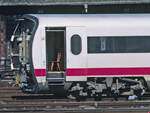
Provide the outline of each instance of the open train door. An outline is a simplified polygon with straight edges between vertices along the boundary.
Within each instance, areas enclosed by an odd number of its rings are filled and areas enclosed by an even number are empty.
[[[67,58],[66,62],[67,60],[66,71],[66,81],[86,81],[87,78],[86,77],[87,69],[86,71],[87,67],[87,40],[86,31],[85,27],[78,27],[75,26],[71,27],[66,27],[66,52]]]

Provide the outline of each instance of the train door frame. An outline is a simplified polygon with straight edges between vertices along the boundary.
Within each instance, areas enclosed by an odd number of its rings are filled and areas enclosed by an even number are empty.
[[[64,55],[64,65],[63,63],[64,67],[64,73],[66,69],[66,28],[64,27],[45,27],[45,31],[46,39],[45,41],[47,41],[47,32],[63,32],[64,34],[64,38],[63,36],[64,40],[63,44],[64,42],[64,49],[63,47],[64,51],[63,53]],[[47,54],[47,43],[46,46],[46,50],[45,48],[46,54],[46,70],[48,74],[48,68],[47,67],[48,63],[47,65],[48,61]],[[65,76],[64,77],[65,79]]]

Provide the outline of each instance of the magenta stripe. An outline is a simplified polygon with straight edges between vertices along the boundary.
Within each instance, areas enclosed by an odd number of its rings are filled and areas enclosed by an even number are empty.
[[[145,68],[141,67],[136,67],[138,68],[87,68],[77,69],[73,69],[71,68],[67,69],[66,75],[69,76],[84,76],[88,75],[86,76],[97,75],[150,75],[150,67],[143,67]]]
[[[35,76],[46,76],[46,69],[34,69]]]
[[[87,71],[86,73],[86,69],[82,68],[84,69],[67,69],[66,74],[68,76],[82,76],[86,75]]]

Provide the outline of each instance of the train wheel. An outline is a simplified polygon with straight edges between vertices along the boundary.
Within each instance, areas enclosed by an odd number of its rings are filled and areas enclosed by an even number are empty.
[[[83,84],[83,86],[82,87],[80,83],[76,83],[73,85],[72,86],[69,90],[67,95],[69,95],[67,97],[71,99],[76,99],[77,101],[86,100],[87,96],[87,93],[85,89],[86,89]]]
[[[113,94],[114,100],[118,101],[119,93],[115,93]]]
[[[81,96],[80,93],[80,91],[74,91],[70,93],[69,92],[67,97],[71,99],[78,100],[76,101],[81,101],[86,100],[86,97],[85,96]]]
[[[102,96],[101,93],[97,93],[94,97],[94,100],[97,101],[101,101],[102,100]]]

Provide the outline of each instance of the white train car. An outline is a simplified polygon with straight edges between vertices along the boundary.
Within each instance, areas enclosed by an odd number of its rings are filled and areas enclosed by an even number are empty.
[[[61,14],[54,15],[48,14],[40,14],[38,15],[25,15],[20,18],[17,26],[11,39],[12,43],[12,69],[19,69],[19,75],[20,87],[27,91],[37,92],[41,92],[42,90],[62,94],[62,89],[66,91],[70,97],[75,98],[75,97],[90,96],[98,98],[102,95],[113,96],[117,97],[119,95],[127,92],[131,95],[142,96],[150,87],[150,60],[149,62],[150,54],[150,14]],[[15,45],[19,47],[18,52],[14,52]],[[19,60],[17,64],[15,60]]]

